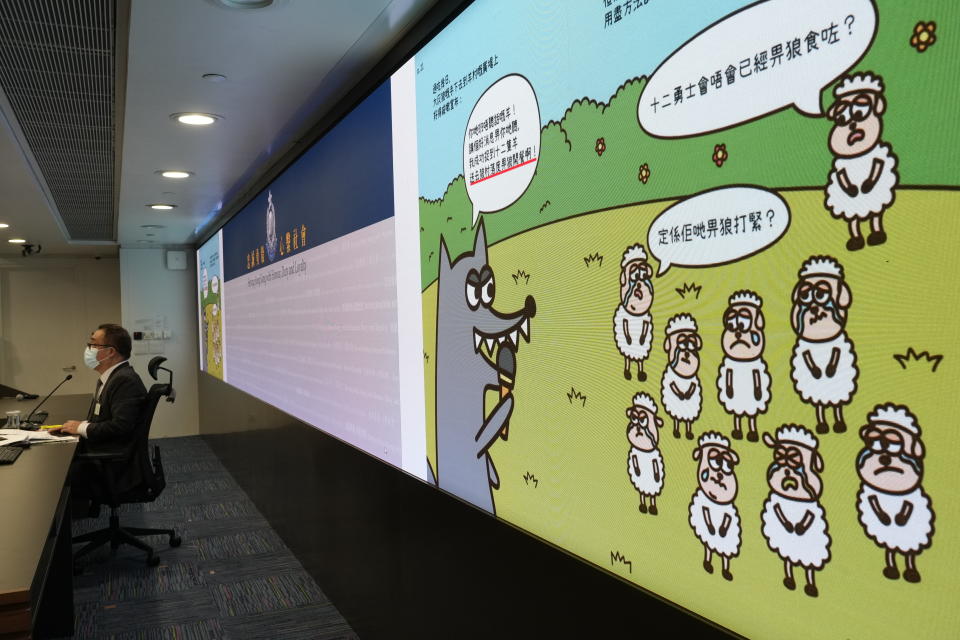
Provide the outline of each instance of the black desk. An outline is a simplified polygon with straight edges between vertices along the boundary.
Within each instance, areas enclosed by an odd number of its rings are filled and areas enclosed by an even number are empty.
[[[65,483],[77,443],[37,444],[22,452],[15,464],[0,466],[0,504],[6,512],[0,532],[0,640],[73,635],[73,577],[69,488]]]

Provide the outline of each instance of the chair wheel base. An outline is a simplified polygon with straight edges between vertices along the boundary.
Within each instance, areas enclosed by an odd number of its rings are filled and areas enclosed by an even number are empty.
[[[169,539],[169,547],[177,547],[181,546],[182,540],[180,536],[171,536]]]

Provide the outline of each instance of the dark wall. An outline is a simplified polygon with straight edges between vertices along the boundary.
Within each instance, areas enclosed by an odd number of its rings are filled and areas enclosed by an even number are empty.
[[[728,637],[713,627],[593,567],[323,433],[203,373],[199,381],[201,434],[361,638],[425,638],[612,637],[614,633],[633,637],[657,630],[700,638]]]

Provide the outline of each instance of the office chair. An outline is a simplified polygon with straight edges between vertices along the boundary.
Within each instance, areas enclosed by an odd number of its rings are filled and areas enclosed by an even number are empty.
[[[151,546],[140,540],[138,536],[167,535],[171,547],[179,547],[182,541],[173,529],[158,529],[120,526],[118,512],[120,504],[153,502],[160,494],[166,485],[159,447],[154,444],[152,460],[150,456],[149,431],[155,411],[161,398],[166,397],[167,402],[174,402],[176,395],[172,385],[173,371],[159,365],[167,359],[162,356],[156,356],[148,363],[148,372],[155,381],[159,369],[170,374],[166,383],[155,383],[150,387],[131,443],[115,450],[101,450],[81,453],[76,456],[76,460],[89,463],[96,472],[92,474],[95,479],[88,488],[95,502],[109,506],[110,510],[109,527],[73,537],[73,543],[88,543],[74,555],[75,561],[109,542],[112,549],[116,549],[122,544],[128,544],[147,552],[146,564],[151,567],[159,565],[159,559]],[[117,482],[124,470],[131,465],[141,465],[143,480],[133,488],[123,491],[116,490]]]

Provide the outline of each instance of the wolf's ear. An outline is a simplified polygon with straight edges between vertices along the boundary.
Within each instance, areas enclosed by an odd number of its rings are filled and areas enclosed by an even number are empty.
[[[474,252],[474,257],[483,257],[484,262],[486,262],[486,248],[487,246],[485,234],[485,228],[483,218],[481,217],[478,227],[475,239]]]
[[[440,262],[439,266],[441,270],[449,270],[451,266],[451,262],[449,252],[444,239],[441,234],[440,243]]]

